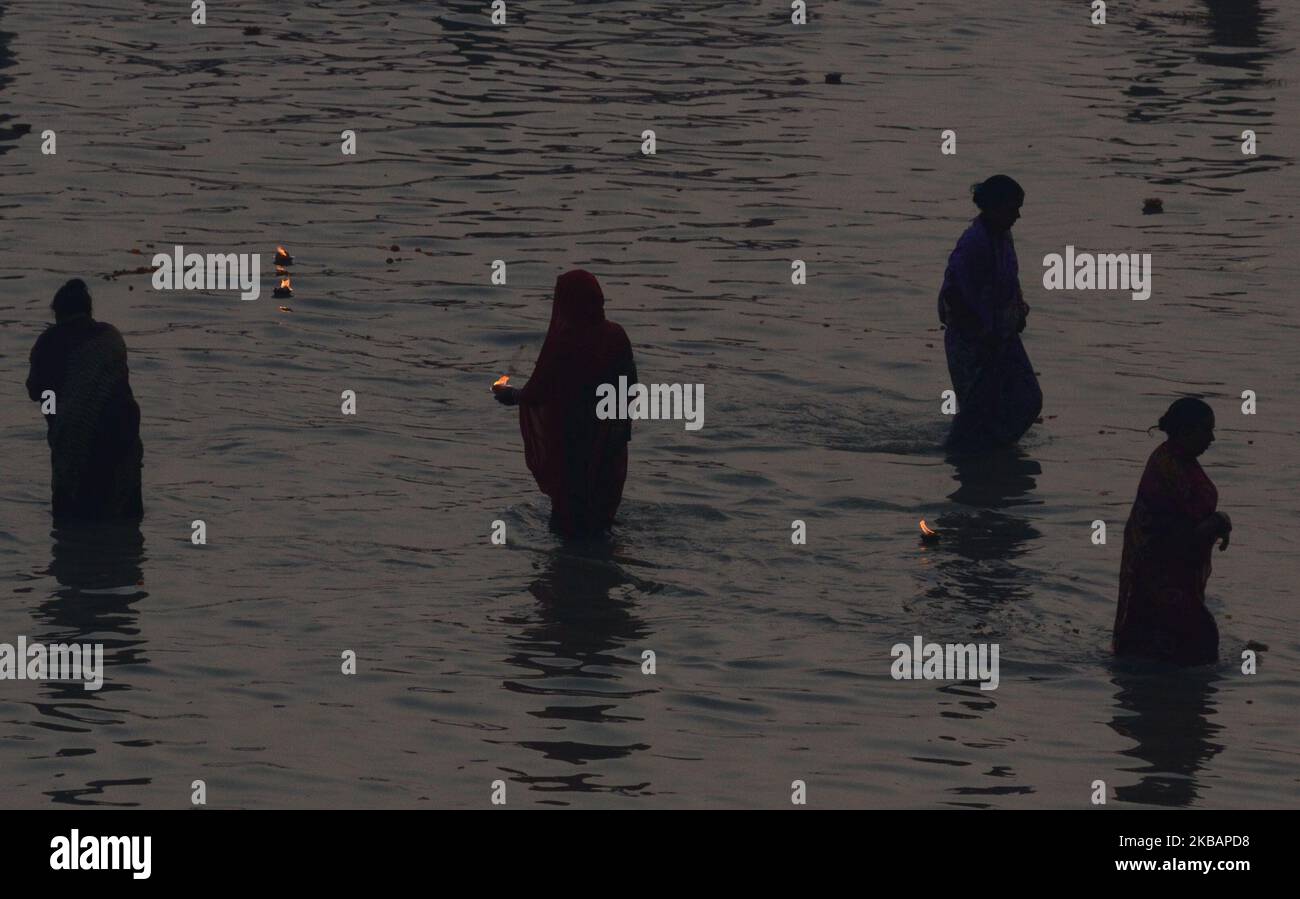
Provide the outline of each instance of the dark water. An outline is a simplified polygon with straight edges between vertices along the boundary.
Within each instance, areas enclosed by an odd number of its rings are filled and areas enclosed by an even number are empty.
[[[1273,1],[1112,3],[1107,26],[1089,26],[1086,3],[825,3],[798,29],[781,3],[511,3],[509,28],[487,26],[484,3],[209,4],[207,26],[190,26],[186,5],[121,2],[0,3],[0,165],[4,169],[0,525],[0,639],[102,641],[108,681],[98,694],[65,684],[0,681],[0,805],[184,806],[201,778],[211,806],[487,806],[492,780],[506,780],[510,806],[787,806],[795,778],[817,806],[1085,806],[1100,778],[1117,806],[1295,806],[1297,793],[1297,373],[1296,6]],[[577,265],[594,270],[634,343],[643,380],[705,384],[705,429],[651,421],[637,427],[627,494],[612,548],[560,547],[523,463],[514,413],[491,402],[487,385],[503,371],[526,376],[546,325],[555,274]],[[1236,525],[1231,550],[1216,557],[1209,598],[1224,637],[1219,668],[1171,678],[1119,667],[1108,656],[1123,521],[1153,439],[1145,431],[1173,396],[1204,392],[1218,409],[1218,441],[1203,461]],[[1016,451],[957,467],[942,458],[939,395],[948,385],[933,303],[947,255],[969,216],[968,185],[995,170],[1015,175],[1029,194],[1016,235],[1046,416]],[[44,425],[20,386],[54,289],[76,274],[92,278],[97,314],[125,333],[144,421],[146,518],[141,533],[50,534]],[[152,291],[146,275],[110,276],[178,243],[198,252],[263,252],[264,296]],[[1154,295],[1043,291],[1041,259],[1065,246],[1153,254]],[[890,646],[913,638],[1000,643],[1000,689],[889,678]],[[282,242],[297,256],[291,313],[270,298],[270,254]],[[1258,675],[1242,676],[1235,662],[1247,639],[1267,643]],[[917,545],[922,515],[948,533],[937,547]],[[489,284],[491,260],[508,261],[509,285]],[[341,130],[358,132],[358,156],[339,154]],[[1239,153],[1242,129],[1258,131],[1258,156]],[[1089,522],[1108,521],[1110,543],[1091,545]],[[938,153],[943,128],[958,132],[957,156]],[[808,545],[790,545],[791,520],[808,522]],[[794,258],[808,261],[809,284],[789,284]],[[340,415],[342,390],[358,392],[358,416]],[[209,545],[190,545],[192,520],[207,521]],[[1243,389],[1258,392],[1259,414],[1239,414]],[[507,522],[509,546],[489,544],[494,519]],[[57,131],[58,156],[39,154],[44,129]],[[645,128],[658,132],[658,155],[639,154]],[[359,655],[356,677],[338,671],[346,649]],[[1146,196],[1162,198],[1164,215],[1139,214]],[[643,651],[657,653],[657,674],[641,674]]]

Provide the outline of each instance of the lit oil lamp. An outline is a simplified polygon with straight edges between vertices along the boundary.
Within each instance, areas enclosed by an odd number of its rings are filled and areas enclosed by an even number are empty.
[[[940,534],[928,526],[925,520],[921,519],[919,522],[919,526],[921,533],[921,541],[926,544],[936,543],[940,538]]]
[[[502,390],[508,387],[509,377],[508,375],[503,375],[494,382],[492,386],[492,390],[494,393],[500,390]]]
[[[278,266],[293,265],[293,258],[283,246],[278,246],[274,262]]]
[[[294,295],[291,287],[290,278],[286,276],[282,278],[279,287],[275,288],[273,292],[273,297],[279,299],[290,298]]]

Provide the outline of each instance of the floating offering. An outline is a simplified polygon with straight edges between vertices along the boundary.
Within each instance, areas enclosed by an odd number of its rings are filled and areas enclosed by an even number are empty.
[[[1163,212],[1163,204],[1161,199],[1157,198],[1144,198],[1143,214],[1159,214]]]
[[[842,74],[837,72],[833,72],[825,74],[825,83],[830,84],[842,84]]]
[[[292,312],[292,308],[284,305],[278,306],[278,311],[285,312]]]
[[[293,265],[293,257],[282,246],[278,246],[274,262],[278,266]]]
[[[273,291],[273,298],[291,298],[293,294],[289,277],[285,277],[281,279],[280,286]]]
[[[937,542],[940,538],[940,534],[929,527],[924,519],[921,519],[919,523],[921,534],[921,541],[926,544],[931,544]]]
[[[508,387],[509,375],[503,375],[494,382],[492,386],[492,390],[494,393],[507,387]]]

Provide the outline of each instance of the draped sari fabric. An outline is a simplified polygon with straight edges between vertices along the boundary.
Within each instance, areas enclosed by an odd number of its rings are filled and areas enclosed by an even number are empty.
[[[139,435],[140,413],[129,384],[126,346],[119,332],[107,323],[94,321],[88,315],[65,320],[45,330],[33,348],[27,387],[30,399],[41,403],[44,390],[54,390],[55,413],[47,416],[47,440],[51,450],[53,515],[58,520],[85,520],[138,519],[142,517],[141,474],[143,450]]]
[[[1042,394],[1017,329],[1022,314],[1027,311],[1019,285],[1017,256],[1010,233],[996,234],[978,216],[963,234],[949,258],[938,302],[939,320],[946,325],[945,348],[950,376],[959,407],[946,443],[951,449],[976,450],[1014,443],[1029,429],[1041,411]]]
[[[626,474],[631,425],[628,420],[601,420],[596,417],[597,387],[602,384],[618,385],[619,376],[627,376],[629,386],[638,380],[630,343],[622,327],[605,319],[603,293],[594,275],[576,269],[557,278],[549,329],[532,375],[519,394],[520,424],[527,464],[539,487],[552,501],[551,526],[565,537],[592,534],[610,528],[621,500]]]
[[[1217,660],[1219,634],[1213,617],[1205,606],[1205,590],[1210,575],[1213,538],[1196,538],[1195,527],[1217,509],[1217,490],[1194,457],[1181,454],[1166,442],[1160,445],[1149,457],[1125,531],[1113,641],[1115,654],[1140,655],[1186,665],[1204,664]]]

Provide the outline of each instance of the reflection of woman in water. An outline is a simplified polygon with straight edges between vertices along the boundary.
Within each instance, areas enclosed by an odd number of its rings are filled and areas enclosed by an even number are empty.
[[[626,375],[628,386],[638,381],[631,346],[622,327],[605,319],[603,293],[594,275],[576,269],[557,277],[549,330],[530,379],[522,390],[508,387],[494,391],[497,399],[508,406],[518,404],[526,461],[540,488],[552,501],[551,526],[565,537],[597,533],[611,526],[621,499],[627,468],[630,421],[597,419],[597,386],[608,383],[617,386],[619,377]]]
[[[126,346],[120,333],[109,324],[91,318],[91,297],[83,280],[73,279],[58,290],[51,305],[57,322],[40,335],[31,353],[31,368],[26,384],[30,399],[44,403],[43,391],[53,391],[53,414],[47,414],[47,439],[51,449],[53,512],[56,521],[77,520],[140,519],[143,515],[141,489],[142,446],[139,434],[140,413],[129,384]]]
[[[1232,527],[1228,515],[1216,511],[1217,491],[1196,460],[1213,443],[1214,416],[1210,406],[1197,398],[1182,398],[1173,403],[1157,425],[1169,438],[1153,451],[1148,460],[1125,531],[1113,645],[1116,654],[1145,656],[1190,666],[1216,661],[1219,637],[1216,623],[1205,605],[1205,590],[1211,570],[1211,554],[1214,541],[1220,540],[1220,551],[1227,548]]]
[[[973,199],[980,210],[950,255],[938,302],[940,322],[946,326],[945,347],[952,385],[959,405],[947,443],[954,450],[977,450],[1014,443],[1026,432],[1041,411],[1042,395],[1019,334],[1024,329],[1029,309],[1023,298],[1018,279],[1018,263],[1010,230],[1019,217],[1025,191],[1012,178],[997,174],[975,186]]]

